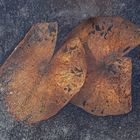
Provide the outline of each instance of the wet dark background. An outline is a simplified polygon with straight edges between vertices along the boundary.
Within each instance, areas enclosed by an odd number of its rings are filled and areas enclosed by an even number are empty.
[[[2,103],[2,97],[0,97],[0,140],[140,140],[140,45],[128,55],[133,58],[133,77],[132,81],[133,99],[133,111],[127,115],[123,115],[114,117],[94,117],[82,110],[71,104],[69,104],[57,115],[51,119],[47,121],[43,121],[35,125],[29,126],[20,122],[14,121],[7,113]],[[118,15],[123,17],[133,22],[138,25],[140,25],[140,0],[0,0],[0,64],[2,64],[7,57],[12,51],[24,36],[32,24],[39,22],[46,21],[57,21],[59,24],[59,35],[57,45],[58,49],[62,41],[66,36],[67,33],[81,21],[89,17],[102,15]]]

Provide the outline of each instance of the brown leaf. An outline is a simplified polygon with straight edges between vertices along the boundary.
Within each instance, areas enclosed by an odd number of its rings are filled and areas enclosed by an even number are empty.
[[[82,108],[88,112],[94,115],[99,115],[103,116],[110,115],[117,115],[127,113],[131,110],[131,77],[132,65],[131,61],[127,58],[125,56],[128,52],[140,44],[140,31],[138,27],[132,23],[126,20],[119,17],[98,17],[96,18],[92,18],[78,26],[71,34],[80,37],[85,47],[86,56],[88,71],[86,80],[84,85],[78,94],[73,98],[71,102],[76,105]]]

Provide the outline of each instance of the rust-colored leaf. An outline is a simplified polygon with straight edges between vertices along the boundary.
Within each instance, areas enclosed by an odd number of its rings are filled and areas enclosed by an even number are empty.
[[[65,42],[62,47],[55,55],[52,59],[51,63],[49,64],[54,48],[56,40],[57,28],[53,22],[48,24],[39,24],[33,27],[29,32],[24,39],[6,62],[1,69],[1,88],[4,88],[4,92],[6,93],[6,100],[9,110],[14,117],[18,120],[23,120],[29,123],[34,123],[43,120],[47,119],[54,115],[69,102],[72,98],[80,89],[83,85],[85,80],[87,68],[86,66],[85,53],[84,49],[79,38],[74,37]]]
[[[80,107],[94,115],[99,115],[103,116],[110,115],[117,115],[127,113],[131,110],[131,74],[132,68],[131,70],[132,65],[131,61],[127,58],[124,57],[128,52],[140,44],[140,31],[138,27],[132,23],[126,20],[119,17],[99,17],[95,18],[92,18],[78,26],[71,34],[72,35],[79,36],[85,46],[87,65],[88,69],[86,81],[84,85],[78,94],[73,98],[72,103]]]

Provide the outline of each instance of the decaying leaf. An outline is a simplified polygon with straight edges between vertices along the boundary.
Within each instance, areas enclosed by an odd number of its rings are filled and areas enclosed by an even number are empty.
[[[30,103],[32,99],[31,96],[34,96],[37,86],[40,84],[42,77],[48,73],[48,66],[53,54],[56,42],[57,34],[57,23],[53,22],[51,23],[39,23],[31,27],[31,28],[24,38],[15,49],[13,52],[3,65],[0,70],[0,85],[1,93],[5,94],[5,99],[8,109],[13,116],[20,120],[20,119],[25,120],[33,113],[31,111],[30,113],[24,109],[25,104],[26,104]],[[36,104],[32,105],[32,108],[36,106],[40,101],[38,98]],[[24,115],[26,112],[26,116]]]
[[[65,42],[62,47],[55,55],[52,59],[50,63],[49,62],[52,55],[53,49],[55,45],[56,39],[56,33],[57,29],[54,27],[54,23],[49,24],[37,25],[31,29],[31,30],[25,38],[20,44],[17,49],[10,57],[6,62],[2,68],[1,73],[1,83],[7,95],[6,100],[10,112],[19,120],[23,120],[29,123],[34,123],[43,120],[47,119],[54,115],[69,102],[72,98],[80,89],[83,85],[85,80],[87,68],[86,65],[85,54],[84,49],[79,38],[72,38]],[[31,43],[29,47],[27,42]],[[34,31],[35,29],[35,33],[32,33]],[[31,36],[29,35],[31,31]],[[49,68],[48,69],[48,64],[49,64]]]
[[[117,115],[127,113],[131,110],[131,74],[132,66],[131,61],[127,58],[125,56],[129,51],[135,47],[140,44],[140,31],[138,27],[132,23],[126,20],[119,17],[96,17],[98,18],[93,18],[83,23],[72,32],[69,36],[79,36],[83,43],[85,47],[86,57],[88,70],[87,75],[86,81],[84,85],[78,94],[73,98],[72,103],[80,107],[94,115],[99,115],[103,116],[110,115]]]

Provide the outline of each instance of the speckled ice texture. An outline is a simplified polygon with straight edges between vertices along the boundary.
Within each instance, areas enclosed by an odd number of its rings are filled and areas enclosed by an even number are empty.
[[[71,104],[69,104],[61,111],[54,117],[46,121],[41,122],[30,126],[20,122],[15,121],[6,111],[2,101],[3,101],[2,95],[0,95],[0,140],[140,140],[140,46],[139,46],[129,54],[133,61],[132,89],[133,93],[133,111],[126,115],[117,116],[113,117],[99,117],[93,116],[87,113],[81,109]],[[33,24],[38,22],[49,21],[57,21],[59,24],[59,33],[57,45],[57,49],[65,38],[68,32],[80,22],[88,17],[110,15],[108,16],[115,15],[121,16],[131,21],[140,26],[140,0],[0,0],[0,64],[2,64],[8,56],[24,36],[31,26]]]

